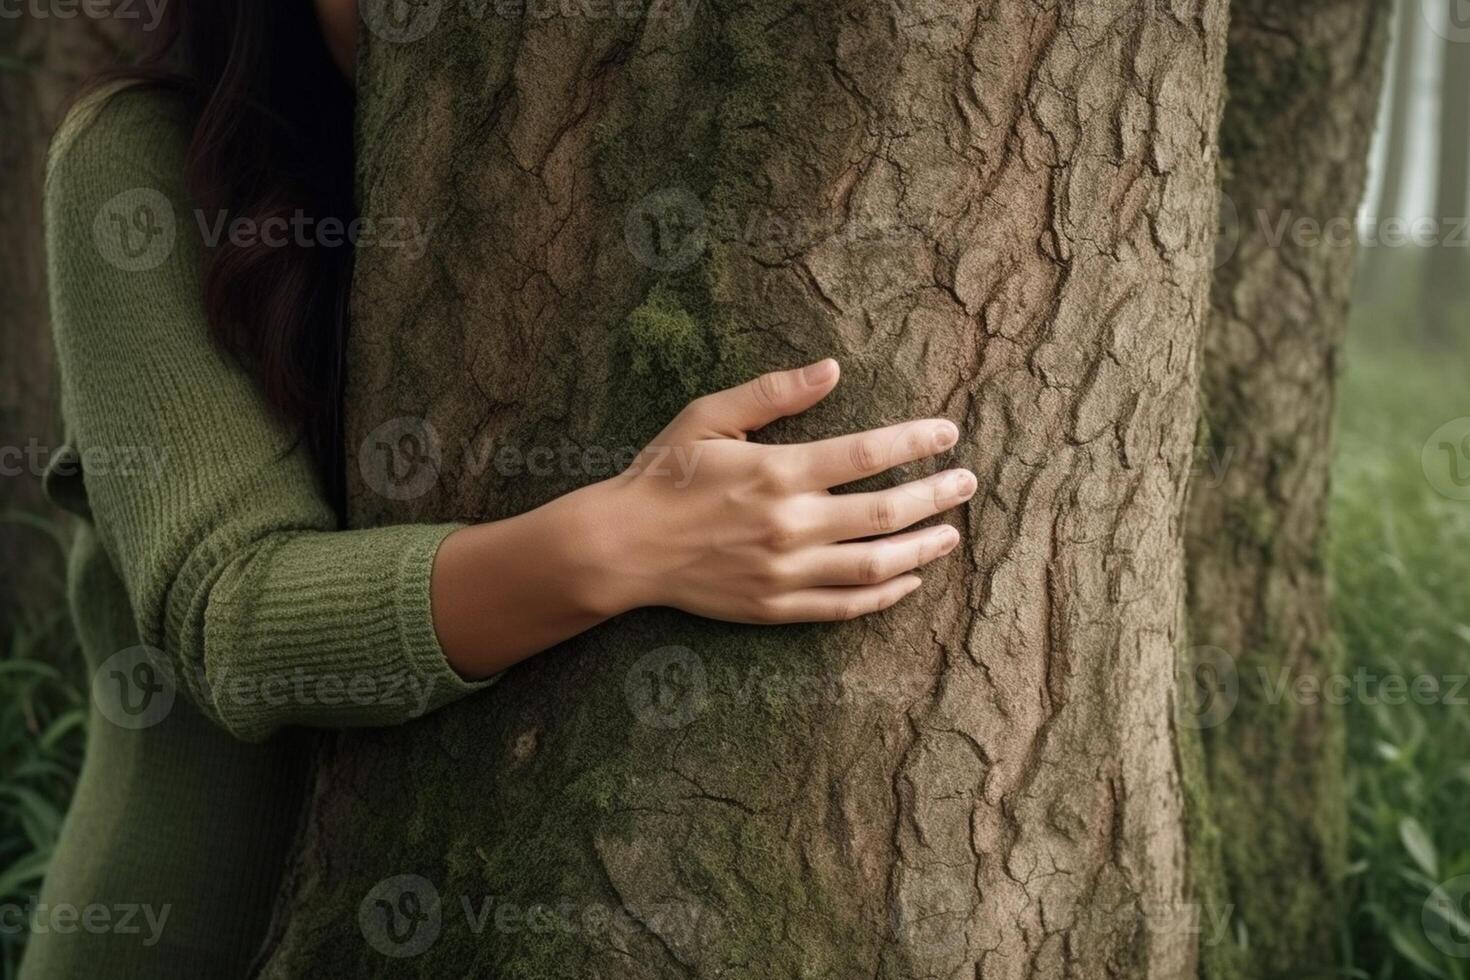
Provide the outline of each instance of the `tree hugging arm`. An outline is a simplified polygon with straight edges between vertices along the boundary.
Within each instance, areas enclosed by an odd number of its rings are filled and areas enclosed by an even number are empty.
[[[67,442],[48,471],[48,489],[90,520],[126,591],[140,640],[168,656],[180,689],[221,725],[241,738],[260,739],[283,725],[382,725],[400,723],[475,690],[511,665],[629,609],[662,605],[725,620],[765,624],[849,618],[887,608],[919,585],[912,571],[955,547],[954,528],[905,529],[969,498],[974,475],[959,469],[879,492],[833,495],[828,489],[946,450],[958,439],[953,423],[933,418],[799,446],[757,445],[746,434],[818,403],[839,381],[835,361],[772,374],[691,402],[626,472],[511,519],[469,527],[449,523],[340,531],[304,449],[289,426],[274,418],[247,373],[212,344],[202,308],[198,237],[182,178],[185,124],[166,96],[129,90],[73,113],[52,150],[46,192],[49,268]],[[663,462],[671,452],[691,464],[675,472]]]
[[[835,388],[839,366],[828,359],[798,370],[776,372],[694,401],[673,420],[623,475],[569,494],[525,515],[452,533],[441,547],[433,572],[433,607],[438,633],[450,662],[466,677],[485,677],[624,611],[645,606],[668,606],[713,619],[759,624],[844,620],[886,609],[921,584],[913,570],[953,550],[959,533],[946,524],[910,531],[904,529],[970,499],[977,482],[967,470],[952,470],[882,491],[833,495],[829,490],[944,451],[957,442],[957,428],[946,420],[920,420],[797,446],[749,443],[747,433],[813,406]]]
[[[477,689],[449,667],[434,631],[428,582],[437,550],[454,523],[340,531],[303,444],[270,410],[248,374],[212,344],[203,310],[199,234],[183,183],[183,156],[189,128],[183,107],[165,93],[132,89],[90,97],[70,114],[51,149],[45,203],[53,326],[60,369],[64,445],[52,455],[45,482],[53,498],[88,520],[133,614],[137,641],[164,654],[178,692],[233,735],[255,741],[286,725],[340,726],[397,724]]]

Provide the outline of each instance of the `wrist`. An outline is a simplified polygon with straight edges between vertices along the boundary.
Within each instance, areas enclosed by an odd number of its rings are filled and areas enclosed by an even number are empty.
[[[637,566],[636,553],[637,525],[618,479],[614,478],[584,487],[547,505],[549,515],[560,530],[569,558],[568,587],[573,601],[590,615],[604,620],[653,603],[650,584]]]

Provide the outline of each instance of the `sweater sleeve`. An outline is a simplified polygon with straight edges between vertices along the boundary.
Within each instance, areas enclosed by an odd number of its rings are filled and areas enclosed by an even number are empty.
[[[466,682],[449,667],[434,633],[428,582],[436,549],[456,525],[410,525],[340,531],[301,440],[275,418],[249,377],[209,338],[202,301],[200,224],[189,204],[182,177],[186,125],[167,95],[133,89],[102,95],[73,111],[53,145],[47,173],[45,211],[53,324],[60,367],[65,443],[46,478],[53,495],[90,520],[126,588],[141,641],[166,653],[179,691],[235,736],[255,741],[284,725],[385,725],[403,722],[486,685]]]

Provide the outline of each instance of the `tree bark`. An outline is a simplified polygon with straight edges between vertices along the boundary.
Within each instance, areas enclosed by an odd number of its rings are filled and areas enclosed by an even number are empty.
[[[1210,790],[1225,892],[1236,926],[1230,946],[1209,951],[1207,975],[1257,978],[1333,976],[1346,849],[1342,712],[1324,699],[1290,693],[1299,682],[1324,684],[1342,669],[1329,627],[1324,538],[1337,380],[1356,251],[1353,224],[1364,187],[1386,44],[1388,14],[1375,0],[1334,0],[1288,5],[1262,0],[1236,0],[1232,7],[1221,152],[1232,235],[1222,239],[1203,354],[1204,426],[1190,504],[1188,541],[1191,627],[1200,679],[1228,701],[1199,701]]]
[[[327,738],[265,976],[728,977],[1189,977],[1197,959],[1172,688],[1183,643],[1183,516],[1197,405],[1197,342],[1208,308],[1225,17],[1224,2],[820,2],[792,5],[637,6],[641,16],[501,17],[494,5],[446,4],[425,36],[398,44],[370,35],[360,70],[363,214],[435,221],[428,251],[363,247],[355,287],[349,414],[354,524],[507,517],[611,472],[690,398],[773,368],[837,355],[846,378],[828,403],[761,436],[804,440],[931,413],[956,419],[965,435],[949,460],[978,472],[982,489],[960,517],[967,543],[900,609],[851,624],[772,629],[724,625],[658,609],[628,615],[513,670],[493,689],[403,729]]]
[[[22,454],[5,458],[0,476],[0,516],[15,510],[39,515],[51,513],[42,496],[38,469],[60,436],[55,410],[41,205],[45,158],[51,136],[79,82],[114,62],[136,36],[136,27],[122,20],[82,16],[37,18],[28,6],[21,15],[0,17],[0,153],[0,254],[0,350],[4,351],[4,368],[0,375],[0,444]],[[13,620],[41,599],[53,606],[60,591],[62,556],[38,532],[13,524],[0,525],[0,631],[8,637]]]

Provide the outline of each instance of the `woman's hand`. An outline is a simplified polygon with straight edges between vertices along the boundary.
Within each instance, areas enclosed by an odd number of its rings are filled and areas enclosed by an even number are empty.
[[[513,518],[458,529],[444,539],[435,556],[430,590],[435,630],[448,662],[465,678],[487,677],[629,609],[664,605],[720,620],[754,623],[843,620],[888,608],[921,584],[914,570],[954,549],[960,535],[949,525],[905,532],[909,526],[962,503],[975,492],[975,476],[959,469],[878,492],[831,495],[832,488],[943,452],[957,442],[957,427],[945,420],[917,421],[807,444],[765,446],[746,441],[747,433],[812,407],[831,391],[839,379],[837,363],[827,360],[800,370],[775,373],[690,403],[621,476],[582,488]]]
[[[738,387],[697,399],[682,411],[622,475],[600,485],[622,575],[615,607],[668,606],[719,620],[766,624],[850,619],[889,608],[920,585],[914,570],[952,551],[961,536],[948,524],[905,532],[912,525],[961,504],[974,494],[977,479],[969,470],[956,469],[878,492],[831,494],[829,489],[943,452],[957,443],[958,431],[949,420],[920,420],[806,444],[766,445],[747,442],[746,435],[778,419],[808,410],[833,390],[840,374],[836,361],[828,359],[802,369],[766,374]]]

